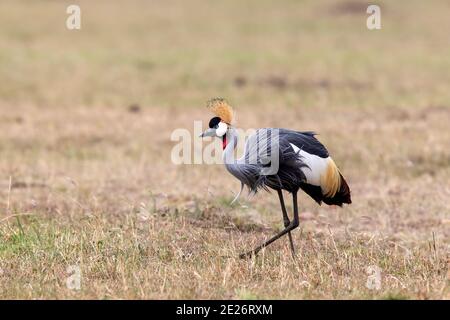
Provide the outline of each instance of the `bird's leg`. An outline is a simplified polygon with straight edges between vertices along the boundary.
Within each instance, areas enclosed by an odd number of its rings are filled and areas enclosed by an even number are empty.
[[[289,226],[290,222],[290,220],[288,216],[287,211],[285,207],[284,199],[283,197],[282,190],[279,189],[277,190],[279,198],[282,211],[283,215],[284,227],[286,228]],[[288,234],[290,243],[290,245],[292,256],[295,260],[295,251],[292,236],[291,232],[289,230]]]
[[[297,192],[293,192],[293,200],[294,214],[294,218],[285,229],[280,232],[253,250],[250,251],[246,253],[241,254],[239,257],[243,259],[246,258],[250,257],[257,254],[259,251],[278,239],[287,233],[298,227],[299,223],[298,211],[297,198]]]

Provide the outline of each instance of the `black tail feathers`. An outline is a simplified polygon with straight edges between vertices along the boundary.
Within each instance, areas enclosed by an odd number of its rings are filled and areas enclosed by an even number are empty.
[[[345,203],[347,204],[351,204],[352,203],[351,198],[351,192],[349,187],[341,173],[340,176],[340,183],[341,181],[340,187],[338,191],[334,196],[329,198],[325,197],[322,198],[323,202],[329,205],[336,205],[341,206]]]
[[[333,197],[328,197],[324,196],[320,187],[319,186],[315,186],[308,184],[302,184],[300,187],[303,191],[313,198],[320,205],[322,201],[328,205],[336,205],[341,206],[345,203],[348,204],[352,204],[350,192],[351,193],[350,189],[343,176],[340,173],[340,185],[339,189]]]

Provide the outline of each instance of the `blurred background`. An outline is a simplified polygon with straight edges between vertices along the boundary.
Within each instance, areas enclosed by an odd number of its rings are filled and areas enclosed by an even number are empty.
[[[434,234],[448,250],[449,231],[450,163],[450,34],[450,1],[376,1],[381,9],[381,30],[368,30],[366,9],[371,2],[354,0],[218,1],[145,0],[113,1],[109,0],[49,1],[2,0],[0,4],[0,209],[0,219],[19,214],[28,214],[49,224],[71,221],[71,226],[83,226],[84,219],[94,216],[106,220],[93,228],[114,228],[128,216],[146,208],[166,219],[157,221],[156,229],[176,230],[180,219],[192,219],[190,232],[217,225],[222,230],[206,243],[223,242],[229,224],[254,231],[246,236],[258,238],[258,226],[272,226],[280,223],[275,195],[257,195],[248,206],[233,210],[229,219],[223,211],[240,185],[220,166],[175,166],[170,161],[172,131],[178,128],[193,130],[193,121],[211,119],[204,105],[210,97],[226,97],[238,112],[238,126],[243,128],[276,127],[316,131],[349,181],[353,194],[353,205],[344,210],[320,207],[304,196],[301,201],[305,231],[320,232],[332,225],[338,238],[345,230],[387,236],[390,240],[420,246]],[[183,291],[164,291],[159,297],[232,297],[208,291],[199,293],[190,287]],[[72,3],[81,7],[81,30],[68,30],[66,9]],[[14,261],[8,250],[11,230],[4,229],[2,257]],[[35,296],[36,291],[8,291],[7,296]],[[96,297],[105,294],[101,286],[87,295]],[[155,238],[164,247],[171,240]],[[21,267],[32,275],[33,265]],[[428,294],[435,297],[443,293],[431,290]],[[9,278],[9,288],[16,288],[14,280]],[[17,256],[15,267],[24,263]],[[113,298],[122,294],[111,289]],[[50,235],[55,230],[42,228]]]
[[[448,1],[376,2],[382,8],[382,30],[369,31],[366,26],[368,2],[355,0],[341,1],[284,1],[276,5],[272,1],[220,2],[131,0],[125,5],[117,1],[77,1],[82,13],[82,29],[71,31],[66,28],[66,8],[72,1],[5,1],[1,4],[1,52],[2,102],[11,105],[27,104],[44,107],[102,106],[123,107],[136,102],[148,108],[180,106],[191,107],[202,105],[206,96],[220,94],[242,104],[279,105],[291,107],[331,104],[336,107],[347,105],[362,107],[412,107],[426,104],[441,105],[449,101],[448,84]]]

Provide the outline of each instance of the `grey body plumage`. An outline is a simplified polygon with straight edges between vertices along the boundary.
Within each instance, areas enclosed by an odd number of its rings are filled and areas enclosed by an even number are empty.
[[[245,147],[243,156],[239,159],[233,160],[232,155],[237,143],[236,129],[229,128],[226,139],[229,141],[224,151],[224,159],[225,165],[229,172],[255,193],[260,189],[286,190],[290,192],[295,192],[307,181],[302,169],[309,166],[302,160],[302,156],[292,148],[291,143],[301,147],[302,150],[313,152],[325,158],[328,157],[328,153],[324,146],[315,138],[313,132],[298,132],[286,129],[270,128],[258,129],[255,133],[248,137]],[[273,174],[266,174],[265,170],[270,165],[266,160],[271,158],[272,152],[276,147],[278,150],[279,169]],[[272,131],[277,131],[278,141],[271,141]]]

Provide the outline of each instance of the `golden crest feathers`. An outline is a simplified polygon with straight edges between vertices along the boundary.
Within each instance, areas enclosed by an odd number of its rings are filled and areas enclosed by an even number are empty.
[[[221,120],[230,125],[231,125],[234,119],[234,112],[232,108],[225,99],[221,98],[213,98],[207,102],[207,108],[211,110],[217,117],[221,118]]]

